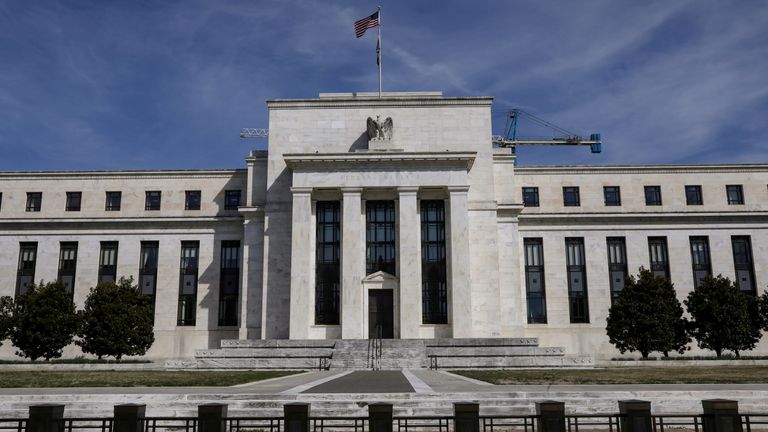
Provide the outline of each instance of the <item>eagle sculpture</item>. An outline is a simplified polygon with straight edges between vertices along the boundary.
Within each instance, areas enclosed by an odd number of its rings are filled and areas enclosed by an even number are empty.
[[[389,140],[392,138],[393,126],[393,121],[391,117],[387,117],[383,122],[379,121],[380,117],[378,115],[375,121],[372,117],[368,117],[367,122],[367,133],[369,140]]]

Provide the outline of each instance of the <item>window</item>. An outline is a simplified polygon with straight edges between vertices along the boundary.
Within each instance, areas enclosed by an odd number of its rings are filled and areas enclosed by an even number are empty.
[[[703,205],[703,201],[702,188],[700,185],[685,185],[685,192],[687,205]]]
[[[661,188],[660,186],[644,186],[646,205],[651,206],[662,205],[662,201]]]
[[[692,259],[692,265],[694,280],[694,288],[698,288],[701,284],[704,278],[711,275],[711,267],[708,237],[704,236],[695,237],[693,235],[690,239],[690,243]]]
[[[528,323],[547,323],[546,300],[544,278],[543,243],[541,238],[524,238],[525,262],[526,293],[528,314]]]
[[[70,295],[73,295],[75,286],[75,280],[78,244],[77,242],[60,242],[60,252],[58,272],[58,278],[65,286]]]
[[[185,191],[185,210],[200,210],[201,206],[201,191],[197,190],[198,191]]]
[[[445,203],[441,200],[422,200],[420,204],[421,233],[422,275],[422,323],[427,324],[446,324],[448,304],[447,299],[446,243],[445,232]]]
[[[316,205],[316,266],[315,289],[315,324],[322,325],[339,325],[340,277],[340,238],[341,234],[340,215],[340,203],[336,201],[319,201]]]
[[[589,318],[587,288],[586,269],[584,247],[584,242],[583,238],[565,238],[567,265],[570,323],[589,323]]]
[[[580,202],[579,187],[563,187],[563,192],[564,206],[580,206]]]
[[[196,322],[196,311],[198,280],[199,254],[199,241],[181,241],[180,271],[180,279],[177,326],[194,326]]]
[[[116,281],[117,269],[118,247],[118,242],[114,241],[103,241],[100,245],[100,253],[98,275],[98,283],[110,283]]]
[[[650,269],[654,276],[670,279],[669,261],[666,237],[649,237],[648,239],[650,263]]]
[[[145,206],[145,211],[156,211],[160,210],[161,206],[161,191],[146,191]]]
[[[757,295],[756,291],[753,260],[751,246],[751,241],[750,236],[732,236],[732,244],[735,270],[737,283],[741,291],[746,294],[753,296]]]
[[[38,212],[41,210],[42,192],[27,192],[27,196],[26,209],[27,212]]]
[[[3,195],[1,191],[0,193],[0,211],[2,208],[2,199]]]
[[[742,185],[727,185],[726,188],[728,204],[731,205],[740,205],[744,204],[743,188]]]
[[[28,285],[34,282],[36,262],[37,246],[37,242],[21,242],[20,247],[19,260],[17,272],[16,291],[16,296],[22,295],[26,293]]]
[[[626,241],[624,237],[607,237],[607,244],[609,272],[611,296],[612,304],[620,294],[624,286],[625,279],[628,273],[626,257]]]
[[[225,190],[225,210],[236,210],[240,207],[241,190]]]
[[[155,306],[157,272],[159,255],[159,243],[156,241],[141,241],[139,277],[139,287],[142,293],[150,297],[153,313]]]
[[[66,198],[65,211],[81,211],[81,202],[82,192],[66,192]]]
[[[222,241],[221,252],[220,286],[219,301],[219,317],[218,322],[219,326],[236,326],[238,322],[238,302],[240,270],[240,241]]]
[[[604,186],[604,200],[605,206],[621,206],[621,201],[620,186]]]
[[[522,189],[523,203],[525,207],[539,207],[539,198],[538,187],[523,187]]]
[[[395,214],[395,205],[394,201],[366,201],[366,274],[370,274],[379,271],[383,271],[396,276],[396,237]]]
[[[121,207],[121,192],[117,191],[106,192],[105,211],[120,211]]]

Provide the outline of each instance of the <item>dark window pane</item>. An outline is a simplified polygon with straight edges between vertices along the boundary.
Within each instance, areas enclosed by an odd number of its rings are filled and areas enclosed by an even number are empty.
[[[66,192],[66,200],[65,211],[81,211],[81,202],[82,192]]]
[[[383,271],[396,276],[396,237],[395,206],[394,201],[366,201],[366,223],[367,227],[366,250],[366,274],[370,274],[379,271]]]
[[[742,185],[727,185],[726,187],[728,203],[730,205],[737,205],[744,204],[743,190]]]
[[[180,279],[177,326],[194,326],[196,322],[196,310],[197,298],[198,276],[199,250],[199,242],[195,241],[183,241],[181,244],[180,269]]]
[[[225,190],[225,210],[237,210],[240,206],[241,194],[241,190]]]
[[[121,192],[117,191],[111,192],[106,192],[106,196],[105,211],[119,211],[121,208]]]
[[[317,253],[315,283],[315,323],[319,325],[338,325],[340,321],[340,237],[341,226],[340,222],[340,203],[336,201],[319,201],[316,205],[316,249]]]
[[[42,192],[27,192],[27,196],[26,209],[27,212],[37,212],[41,211]]]
[[[161,191],[147,191],[146,194],[145,206],[145,210],[150,211],[155,211],[160,210],[161,206]]]
[[[751,295],[757,295],[756,290],[754,270],[750,236],[732,236],[732,244],[737,284],[742,292]]]
[[[219,326],[235,326],[238,322],[238,304],[240,273],[240,241],[222,241],[221,252],[220,284],[219,299]]]
[[[646,205],[662,205],[661,186],[644,186],[645,194]]]
[[[705,276],[711,275],[710,253],[709,250],[708,238],[704,236],[697,237],[690,237],[690,242],[692,261],[692,265],[694,277],[694,287],[698,288]]]
[[[539,207],[539,200],[538,187],[522,187],[523,199],[523,203],[525,207]]]
[[[185,191],[185,210],[200,210],[201,204],[201,191]]]
[[[98,283],[107,282],[116,282],[118,249],[118,242],[105,241],[101,243],[99,266],[98,277]]]
[[[626,258],[626,242],[624,237],[608,237],[607,242],[609,273],[609,277],[611,292],[611,301],[613,302],[619,295],[624,286],[624,281],[628,273]]]
[[[564,206],[580,206],[580,200],[579,187],[563,187],[563,192]]]
[[[606,206],[620,206],[621,202],[620,187],[616,186],[604,186],[604,201]]]
[[[33,283],[35,273],[37,249],[37,242],[22,242],[20,245],[19,260],[17,273],[16,290],[16,296],[26,293],[28,284]]]
[[[75,285],[74,287],[77,258],[78,246],[77,242],[61,242],[60,247],[60,251],[58,271],[58,279],[64,283],[68,292],[73,295]]]
[[[567,267],[570,319],[571,323],[589,323],[586,270],[583,238],[565,238]]]
[[[703,205],[703,200],[702,189],[700,185],[687,185],[685,187],[686,199],[687,205]]]
[[[541,238],[524,238],[525,260],[526,282],[526,293],[528,313],[528,323],[547,323],[546,300],[544,278],[543,249],[543,243]]]
[[[649,237],[648,240],[649,247],[650,267],[652,273],[656,276],[664,277],[668,279],[670,278],[669,271],[669,262],[666,237]]]
[[[420,204],[422,267],[422,323],[427,324],[447,324],[447,286],[445,228],[445,205],[443,200],[423,200]]]

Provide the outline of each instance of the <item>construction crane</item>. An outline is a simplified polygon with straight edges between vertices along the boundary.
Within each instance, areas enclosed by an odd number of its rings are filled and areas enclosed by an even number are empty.
[[[516,145],[579,145],[590,146],[592,153],[600,153],[602,144],[601,135],[598,133],[591,134],[588,139],[568,131],[562,128],[525,111],[520,109],[512,109],[508,114],[505,130],[505,135],[494,135],[492,138],[492,143],[500,147],[509,147],[514,153]],[[551,130],[555,132],[555,136],[551,138],[521,138],[517,136],[518,121],[521,117],[531,121],[543,127]]]
[[[240,138],[268,138],[269,130],[265,128],[242,128],[240,134]]]

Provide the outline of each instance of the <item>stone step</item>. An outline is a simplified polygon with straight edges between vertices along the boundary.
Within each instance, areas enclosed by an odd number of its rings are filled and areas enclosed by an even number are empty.
[[[240,358],[244,357],[263,358],[312,358],[325,357],[330,358],[333,352],[332,348],[319,347],[317,348],[270,348],[262,347],[260,348],[226,348],[214,350],[199,350],[194,354],[198,358]]]
[[[473,357],[486,356],[561,356],[565,355],[565,350],[561,347],[536,347],[514,346],[495,346],[475,347],[464,346],[460,347],[429,347],[425,349],[428,356],[449,357],[464,357],[469,356]]]
[[[247,339],[226,339],[221,341],[220,348],[324,348],[333,348],[337,340],[292,339],[265,339],[261,340]]]
[[[440,338],[436,339],[428,339],[424,340],[426,347],[459,347],[463,346],[482,347],[492,346],[496,347],[501,346],[538,346],[538,338],[455,338]]]
[[[430,367],[435,367],[441,369],[478,368],[527,368],[550,367],[594,367],[594,359],[590,356],[584,356],[568,355],[566,356],[538,356],[516,357],[503,356],[487,357],[436,357],[431,360]]]
[[[198,369],[293,369],[326,370],[329,366],[330,362],[330,358],[287,357],[283,358],[274,357],[270,358],[236,357],[216,358],[198,357],[196,360],[196,365]]]

